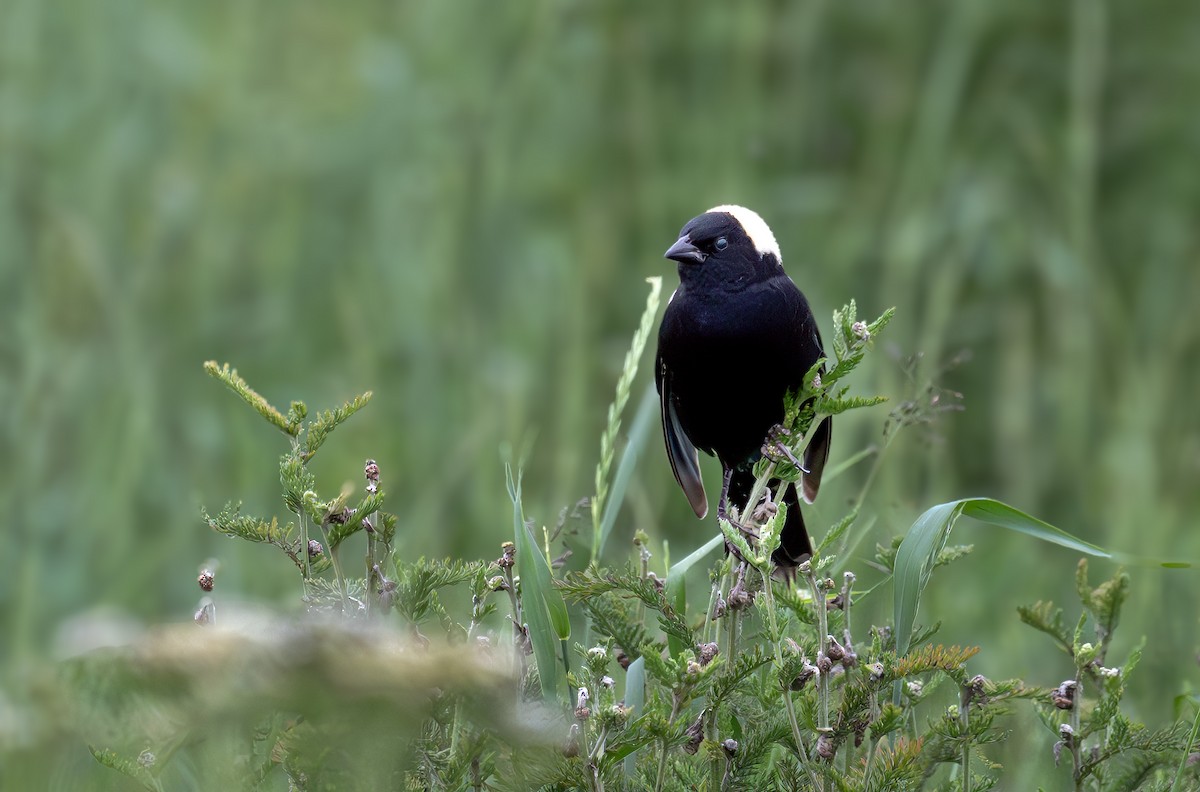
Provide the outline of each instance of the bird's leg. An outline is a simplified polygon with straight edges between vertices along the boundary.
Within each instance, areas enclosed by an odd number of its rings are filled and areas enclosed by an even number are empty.
[[[769,429],[761,451],[764,457],[777,464],[786,461],[805,474],[810,472],[795,455],[786,440],[791,437],[791,432],[781,424],[775,424]]]
[[[717,511],[718,519],[728,521],[732,524],[736,524],[729,514],[728,507],[728,495],[733,471],[732,467],[725,466],[723,470],[723,481]]]
[[[717,510],[718,519],[727,521],[751,540],[757,540],[757,532],[732,517],[729,511],[729,499],[728,494],[733,471],[732,467],[724,467],[723,482]],[[731,554],[740,561],[744,561],[737,549],[726,539],[725,544],[727,553]]]

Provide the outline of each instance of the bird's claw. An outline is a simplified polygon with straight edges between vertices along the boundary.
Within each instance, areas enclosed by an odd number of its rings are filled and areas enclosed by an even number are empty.
[[[752,526],[748,526],[733,517],[723,505],[718,505],[718,519],[725,521],[742,533],[749,541],[757,541],[758,537],[758,532]],[[733,546],[727,538],[725,544],[727,552],[732,555],[740,561],[746,561],[735,546]]]

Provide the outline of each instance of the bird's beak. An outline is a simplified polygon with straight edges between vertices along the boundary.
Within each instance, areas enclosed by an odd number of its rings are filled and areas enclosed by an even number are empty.
[[[688,235],[679,238],[665,253],[665,258],[686,264],[695,264],[702,263],[706,258],[705,254],[700,251],[691,241]]]

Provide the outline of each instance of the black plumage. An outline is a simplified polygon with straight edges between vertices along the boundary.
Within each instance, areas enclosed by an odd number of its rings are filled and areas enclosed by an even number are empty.
[[[660,328],[656,372],[666,447],[673,471],[698,518],[707,515],[707,500],[699,470],[697,448],[719,458],[724,474],[719,514],[732,502],[744,513],[754,481],[753,467],[772,428],[784,420],[785,394],[802,389],[804,374],[823,356],[822,341],[807,300],[783,269],[779,249],[770,229],[755,212],[738,206],[719,206],[689,221],[665,256],[678,262],[680,285],[670,300]],[[783,499],[789,508],[775,560],[785,573],[813,553],[794,485],[787,488]],[[827,416],[811,433],[803,458],[802,494],[809,503],[817,496],[831,438],[831,422]]]

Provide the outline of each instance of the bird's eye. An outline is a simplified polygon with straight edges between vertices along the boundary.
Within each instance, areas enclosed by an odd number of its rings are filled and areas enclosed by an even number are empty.
[[[721,251],[725,250],[728,246],[728,240],[724,237],[720,237],[715,241],[714,246],[716,250]]]

